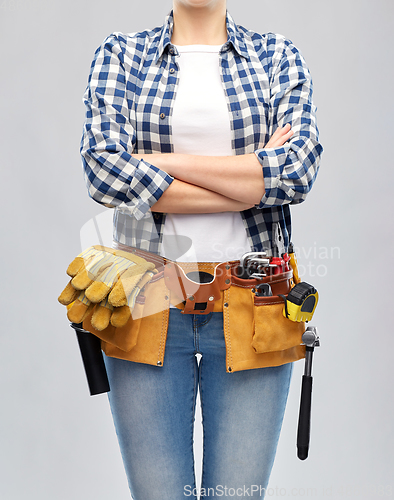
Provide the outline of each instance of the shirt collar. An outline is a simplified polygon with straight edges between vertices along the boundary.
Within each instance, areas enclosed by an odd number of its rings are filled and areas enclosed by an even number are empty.
[[[228,38],[225,45],[229,46],[231,45],[237,53],[247,59],[249,59],[248,51],[242,35],[229,12],[226,10],[226,22]],[[155,57],[155,65],[162,56],[168,45],[171,45],[171,38],[173,30],[173,10],[166,17],[162,30],[158,44]]]

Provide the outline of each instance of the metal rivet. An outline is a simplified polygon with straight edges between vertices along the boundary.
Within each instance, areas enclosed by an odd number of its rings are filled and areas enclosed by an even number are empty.
[[[230,265],[226,265],[225,267],[227,271],[228,270],[230,269]]]
[[[161,113],[160,116],[161,119],[164,119],[166,115],[164,114],[166,113]]]
[[[169,298],[166,294],[165,299],[166,300],[170,299]]]
[[[175,69],[173,68],[172,69],[171,67],[170,72],[172,75],[175,71]]]
[[[162,365],[162,361],[157,361],[157,365],[160,366]]]
[[[193,301],[194,300],[194,296],[190,296],[189,299],[189,300]]]
[[[254,293],[256,292],[256,289],[254,288],[253,287],[251,291]]]
[[[226,303],[228,302],[224,303],[224,307],[228,307],[228,303]]]
[[[232,371],[232,367],[230,365],[228,368],[229,373],[230,372]]]
[[[214,299],[213,295],[212,297],[211,295],[208,300],[211,301],[215,300]]]
[[[230,282],[229,278],[228,280],[227,278],[225,281],[225,284],[229,284]]]
[[[174,50],[172,47],[169,51],[169,53],[173,55],[174,54]]]

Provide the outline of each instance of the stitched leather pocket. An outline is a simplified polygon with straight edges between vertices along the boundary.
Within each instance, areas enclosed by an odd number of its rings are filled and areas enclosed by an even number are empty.
[[[160,332],[164,323],[163,318],[169,306],[168,296],[166,299],[166,290],[162,274],[158,273],[145,286],[145,293],[140,295],[136,303],[129,319],[125,325],[121,327],[115,327],[110,324],[108,327],[101,331],[96,330],[91,324],[91,315],[87,317],[83,324],[85,329],[91,332],[105,342],[118,349],[125,352],[129,352],[134,348],[141,337],[145,338],[149,338],[153,336],[153,331]]]
[[[254,331],[252,339],[252,347],[256,353],[261,353],[277,351],[281,351],[301,344],[301,337],[305,330],[305,324],[291,321],[283,316],[284,300],[278,296],[260,297],[254,296]]]

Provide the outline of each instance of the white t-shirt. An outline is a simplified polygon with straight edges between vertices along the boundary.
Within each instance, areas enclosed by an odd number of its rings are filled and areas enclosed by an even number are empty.
[[[173,108],[172,123],[172,136],[175,153],[210,156],[228,156],[234,154],[231,145],[231,134],[229,113],[219,70],[219,51],[222,46],[198,45],[176,46],[180,55],[176,59],[179,69],[179,82]],[[170,259],[185,262],[216,262],[239,259],[241,255],[250,250],[242,215],[236,211],[210,214],[167,214],[163,232],[162,255]]]

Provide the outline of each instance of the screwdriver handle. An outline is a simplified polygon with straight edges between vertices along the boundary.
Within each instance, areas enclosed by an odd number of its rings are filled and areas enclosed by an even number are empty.
[[[297,455],[300,460],[304,460],[308,457],[310,434],[311,410],[312,382],[312,376],[307,375],[303,375],[302,380],[300,407],[298,427],[297,438]]]

